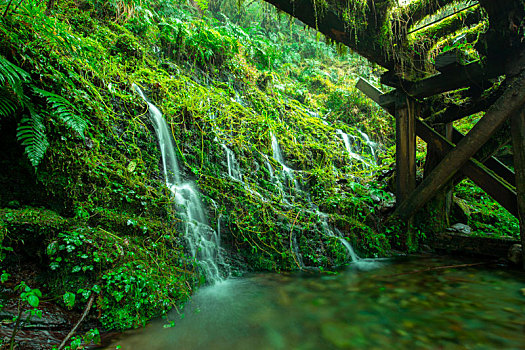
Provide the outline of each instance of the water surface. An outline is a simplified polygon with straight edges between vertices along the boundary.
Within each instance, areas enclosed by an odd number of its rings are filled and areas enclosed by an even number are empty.
[[[258,274],[242,278],[226,280],[210,287],[203,287],[194,296],[181,315],[174,313],[170,316],[177,324],[171,328],[163,328],[166,322],[162,320],[154,322],[144,329],[123,334],[108,350],[119,345],[128,350],[192,349],[336,349],[340,348],[365,349],[525,349],[525,276],[522,272],[504,270],[484,265],[455,268],[436,268],[450,265],[470,263],[453,261],[432,257],[393,261],[360,262],[335,275],[303,274]]]

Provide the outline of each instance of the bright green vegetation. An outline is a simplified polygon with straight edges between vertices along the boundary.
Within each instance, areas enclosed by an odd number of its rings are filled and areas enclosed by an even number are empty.
[[[135,83],[142,87],[153,103],[162,111],[172,130],[185,177],[195,179],[202,193],[212,227],[221,230],[223,244],[230,253],[227,261],[239,272],[249,269],[279,271],[299,268],[291,245],[294,236],[306,265],[328,270],[347,262],[346,251],[337,238],[326,235],[309,199],[328,215],[327,223],[339,229],[363,256],[386,256],[396,244],[401,230],[384,219],[380,213],[392,200],[388,180],[368,176],[370,171],[355,166],[336,130],[360,137],[357,129],[367,133],[379,145],[377,175],[391,166],[394,140],[391,117],[354,88],[358,75],[376,79],[372,68],[355,55],[341,54],[289,19],[258,3],[239,8],[227,1],[210,16],[201,0],[196,9],[167,1],[128,2],[112,1],[61,1],[50,16],[45,14],[45,3],[29,0],[10,8],[0,22],[0,159],[0,244],[4,269],[24,261],[40,267],[26,282],[64,306],[81,311],[93,293],[104,329],[138,327],[151,318],[183,304],[203,279],[198,273],[197,262],[185,251],[183,232],[163,180],[161,157],[145,105],[130,87]],[[273,172],[281,173],[281,166],[272,158],[271,133],[276,136],[289,166],[294,169],[305,191],[295,196],[277,191],[266,163],[267,155]],[[220,142],[235,152],[245,183],[228,178],[226,156]],[[489,200],[480,204],[480,212],[494,205]],[[500,217],[493,227],[500,229],[507,217]]]

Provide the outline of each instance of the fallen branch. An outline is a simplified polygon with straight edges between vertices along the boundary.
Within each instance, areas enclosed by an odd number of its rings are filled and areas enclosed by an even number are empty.
[[[73,328],[68,334],[62,342],[58,348],[58,350],[62,350],[65,345],[67,342],[75,332],[79,326],[83,321],[89,312],[91,308],[94,301],[95,295],[93,292],[84,311],[81,317],[74,327]]]
[[[487,262],[481,262],[479,263],[463,264],[457,265],[441,266],[435,267],[431,267],[424,269],[419,270],[415,270],[408,272],[401,273],[389,275],[379,276],[382,277],[392,277],[404,275],[413,274],[431,271],[436,270],[441,270],[445,269],[458,268],[475,266],[487,264]]]

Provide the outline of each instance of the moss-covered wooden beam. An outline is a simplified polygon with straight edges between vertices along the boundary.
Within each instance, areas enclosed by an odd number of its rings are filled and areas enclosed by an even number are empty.
[[[399,8],[396,12],[398,13],[397,16],[400,20],[404,20],[408,28],[412,27],[413,25],[422,20],[426,17],[438,11],[445,6],[449,4],[454,2],[456,0],[449,1],[427,0],[419,0],[417,1],[413,1],[404,7]]]
[[[371,61],[392,70],[404,55],[399,55],[398,51],[403,49],[401,44],[405,39],[410,24],[434,12],[455,0],[417,0],[405,7],[397,7],[397,0],[353,0],[349,2],[312,0],[264,0],[301,21],[319,31],[332,40],[346,45],[359,54],[365,57]]]
[[[489,108],[503,93],[506,87],[505,82],[496,87],[488,90],[480,96],[476,98],[470,98],[465,103],[449,105],[426,118],[424,122],[431,124],[446,124],[480,112]]]
[[[457,31],[462,28],[468,27],[481,21],[483,18],[480,6],[476,6],[464,11],[458,13],[432,25],[426,27],[421,30],[410,35],[409,40],[413,42],[422,41],[431,41],[435,43],[441,38]]]

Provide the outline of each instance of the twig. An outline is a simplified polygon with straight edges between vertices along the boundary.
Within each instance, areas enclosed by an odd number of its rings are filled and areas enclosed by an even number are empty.
[[[13,350],[14,349],[16,334],[17,334],[19,329],[20,329],[22,315],[23,311],[19,303],[19,312],[16,321],[10,340],[9,350]]]
[[[24,0],[20,0],[16,7],[14,8],[13,12],[16,12]]]
[[[74,327],[73,328],[68,334],[62,342],[58,348],[58,350],[62,350],[65,345],[67,342],[75,332],[77,329],[89,312],[91,308],[94,301],[95,295],[96,294],[92,292],[92,294],[84,311],[81,317]]]
[[[292,240],[293,230],[298,217],[301,212],[301,210],[299,210],[292,225],[290,232],[290,248],[292,255],[293,258],[300,270],[303,270],[303,268],[298,261],[293,250]]]
[[[4,13],[2,17],[6,17],[7,13],[8,13],[9,7],[10,7],[13,0],[10,0],[9,3],[8,3]]]
[[[430,271],[435,270],[439,270],[453,268],[467,267],[480,265],[487,264],[487,262],[481,262],[479,263],[466,264],[454,265],[433,267],[431,267],[424,269],[419,270],[415,270],[408,272],[389,275],[379,276],[382,277],[392,277],[404,275],[413,274]]]

